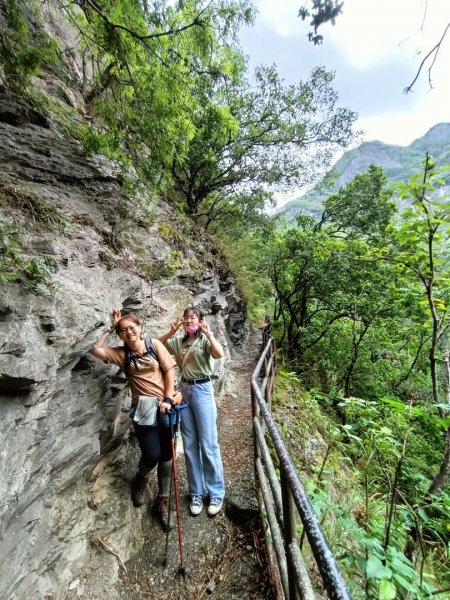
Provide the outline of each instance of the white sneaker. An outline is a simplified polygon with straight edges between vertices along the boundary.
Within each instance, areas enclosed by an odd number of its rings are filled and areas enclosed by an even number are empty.
[[[208,509],[208,515],[213,516],[217,515],[220,511],[223,505],[223,499],[221,498],[211,498],[210,503]]]
[[[200,514],[203,508],[203,500],[202,496],[198,495],[191,495],[190,510],[190,511],[193,516]]]

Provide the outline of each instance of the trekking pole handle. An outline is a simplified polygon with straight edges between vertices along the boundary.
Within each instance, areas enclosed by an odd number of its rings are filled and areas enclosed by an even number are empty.
[[[186,403],[182,403],[178,405],[173,405],[172,403],[171,409],[166,413],[170,415],[180,411],[188,407],[189,405],[187,402]]]
[[[182,403],[178,405],[172,405],[171,409],[167,411],[166,415],[168,415],[172,433],[173,436],[173,432],[174,420],[177,427],[180,421],[180,413],[183,409],[187,408],[189,404],[186,402],[187,403]]]

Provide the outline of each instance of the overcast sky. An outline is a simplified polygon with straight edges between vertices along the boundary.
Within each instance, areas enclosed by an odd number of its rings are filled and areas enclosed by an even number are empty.
[[[365,140],[377,139],[390,144],[407,145],[424,134],[434,125],[440,122],[450,122],[450,31],[442,46],[432,73],[434,89],[430,90],[425,70],[410,95],[403,94],[403,89],[412,82],[422,59],[440,38],[450,18],[450,0],[428,0],[427,12],[425,0],[344,0],[343,14],[338,17],[335,26],[328,24],[318,30],[324,37],[323,45],[315,46],[307,40],[308,22],[303,22],[296,16],[304,0],[254,0],[259,11],[255,26],[242,30],[241,41],[244,52],[249,56],[251,66],[275,63],[281,76],[289,83],[307,79],[312,68],[320,64],[335,72],[335,88],[338,92],[341,106],[346,106],[360,114],[356,127],[365,130]]]

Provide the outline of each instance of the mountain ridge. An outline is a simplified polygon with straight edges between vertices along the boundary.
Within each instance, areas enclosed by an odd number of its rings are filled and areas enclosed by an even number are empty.
[[[405,181],[412,175],[421,171],[426,152],[431,154],[438,165],[450,164],[450,123],[438,123],[428,130],[424,136],[416,139],[408,146],[391,145],[378,140],[362,142],[359,146],[344,153],[341,158],[337,160],[326,177],[334,172],[334,183],[324,188],[323,182],[305,194],[288,202],[275,213],[284,215],[289,219],[293,219],[300,213],[316,216],[320,214],[322,201],[350,181],[358,174],[366,170],[372,164],[382,167],[390,183]]]

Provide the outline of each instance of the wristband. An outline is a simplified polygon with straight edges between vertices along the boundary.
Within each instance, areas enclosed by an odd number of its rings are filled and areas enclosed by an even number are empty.
[[[174,403],[172,398],[166,396],[163,398],[163,402],[170,404],[172,408],[174,405]]]
[[[114,332],[115,330],[115,325],[111,325],[109,329],[108,327],[108,333],[110,333],[110,334]]]

